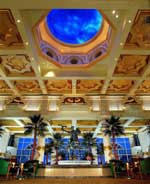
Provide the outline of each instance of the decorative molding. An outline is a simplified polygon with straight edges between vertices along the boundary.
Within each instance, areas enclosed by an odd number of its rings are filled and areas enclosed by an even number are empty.
[[[119,59],[116,67],[115,70],[114,74],[116,74],[120,75],[120,74],[124,76],[128,75],[133,76],[137,76],[141,75],[144,71],[144,70],[149,63],[150,62],[150,58],[149,56],[141,55],[121,55]]]
[[[24,81],[20,80],[18,81],[14,81],[14,84],[17,89],[18,90],[22,93],[41,93],[41,90],[37,81],[34,80],[30,81],[22,80]]]
[[[139,10],[136,16],[133,24],[129,33],[125,44],[125,48],[140,49],[150,49],[150,10]]]
[[[13,48],[13,49],[18,48],[23,48],[23,42],[19,32],[16,25],[15,21],[11,12],[9,9],[1,9],[0,12],[0,48],[4,49]]]

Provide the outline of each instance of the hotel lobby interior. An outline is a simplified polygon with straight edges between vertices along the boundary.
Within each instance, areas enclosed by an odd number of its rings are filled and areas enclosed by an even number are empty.
[[[1,184],[14,183],[21,183],[26,184],[35,182],[42,184],[52,183],[57,184],[61,183],[66,184],[110,184],[123,184],[127,183],[150,184],[150,0],[68,0],[55,1],[41,0],[20,1],[16,0],[0,0],[0,7],[0,180]]]

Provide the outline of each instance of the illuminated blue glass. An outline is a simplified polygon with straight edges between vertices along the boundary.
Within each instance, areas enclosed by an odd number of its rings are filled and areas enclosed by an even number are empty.
[[[98,33],[102,26],[102,22],[103,18],[99,11],[95,9],[54,9],[49,12],[49,13],[47,17],[47,22],[48,28],[51,33],[56,39],[67,44],[83,44],[92,39]]]

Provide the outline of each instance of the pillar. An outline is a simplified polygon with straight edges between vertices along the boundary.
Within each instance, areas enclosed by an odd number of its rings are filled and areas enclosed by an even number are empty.
[[[112,158],[112,148],[110,140],[110,137],[107,135],[103,137],[104,143],[104,148],[105,160],[108,164],[109,162]]]
[[[8,132],[4,132],[2,136],[1,138],[0,136],[0,156],[4,157],[5,154],[7,149],[9,139],[10,135],[10,133]]]
[[[39,160],[40,163],[42,163],[44,158],[44,154],[45,142],[45,137],[40,137],[39,135],[38,140],[37,151],[36,152],[35,159]]]

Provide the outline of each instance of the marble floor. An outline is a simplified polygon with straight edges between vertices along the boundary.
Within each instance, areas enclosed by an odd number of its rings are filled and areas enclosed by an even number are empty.
[[[42,179],[32,179],[16,180],[0,181],[0,184],[35,184],[33,183],[38,184],[150,184],[150,180],[141,180],[121,179],[103,178],[68,178],[64,179],[58,178],[48,178],[44,179],[40,178]]]

